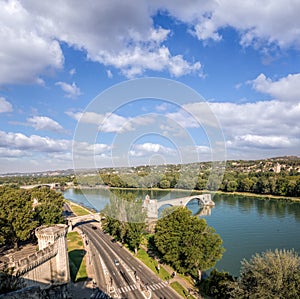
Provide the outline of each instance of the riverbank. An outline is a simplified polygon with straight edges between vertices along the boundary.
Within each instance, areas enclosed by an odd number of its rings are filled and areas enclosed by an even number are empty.
[[[283,200],[289,202],[300,202],[300,198],[298,197],[290,197],[280,196],[269,194],[260,194],[248,192],[233,192],[217,191],[213,192],[209,190],[195,190],[179,189],[169,188],[165,189],[159,188],[139,188],[117,187],[112,187],[104,185],[99,185],[94,187],[88,186],[83,186],[80,185],[72,187],[75,189],[88,190],[96,189],[111,190],[139,191],[150,191],[148,192],[155,191],[178,192],[183,192],[195,194],[204,194],[202,193],[219,194],[232,195],[252,197],[269,200],[274,199]]]

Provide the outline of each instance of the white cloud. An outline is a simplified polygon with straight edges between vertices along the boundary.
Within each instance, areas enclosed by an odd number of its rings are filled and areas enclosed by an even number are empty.
[[[81,95],[82,94],[80,90],[77,86],[75,82],[74,82],[71,84],[70,84],[63,82],[57,82],[54,84],[61,87],[61,88],[65,93],[65,97],[69,98],[73,98],[74,99]]]
[[[300,2],[292,0],[267,1],[251,0],[242,1],[236,0],[196,0],[187,2],[183,0],[172,1],[162,0],[129,0],[122,2],[115,0],[107,0],[97,1],[89,0],[82,2],[69,0],[52,2],[29,0],[24,1],[11,0],[0,2],[0,84],[35,82],[39,84],[44,81],[39,77],[48,73],[63,66],[64,58],[59,42],[65,42],[70,46],[86,52],[87,58],[118,69],[127,77],[134,77],[142,74],[147,70],[169,72],[172,76],[177,77],[201,70],[200,62],[189,62],[181,55],[172,54],[165,42],[172,32],[164,28],[155,28],[153,18],[158,11],[162,11],[175,18],[187,24],[191,31],[201,40],[212,39],[218,42],[222,37],[219,29],[227,27],[232,27],[240,33],[241,39],[240,43],[244,46],[252,46],[263,49],[271,48],[275,45],[283,48],[293,46],[300,47],[300,19],[298,15],[300,8]]]
[[[182,55],[172,56],[168,48],[164,46],[158,46],[143,47],[139,46],[132,48],[126,48],[125,50],[121,51],[116,54],[108,51],[99,51],[96,60],[106,65],[111,65],[121,70],[123,75],[130,78],[143,74],[143,72],[147,70],[162,71],[168,71],[172,76],[177,77],[185,75],[190,73],[199,71],[201,68],[200,62],[196,62],[192,65],[183,59]]]
[[[86,52],[88,59],[118,68],[127,78],[142,74],[145,70],[164,71],[169,71],[171,75],[178,77],[200,69],[200,62],[190,63],[180,55],[173,56],[168,48],[163,45],[171,31],[163,28],[154,28],[152,16],[153,11],[149,2],[145,1],[129,0],[123,3],[115,0],[111,1],[104,0],[96,3],[91,0],[74,4],[72,0],[67,0],[63,3],[56,1],[50,3],[27,0],[22,2],[12,0],[2,4],[3,12],[0,16],[0,24],[3,29],[0,34],[1,49],[3,60],[1,64],[3,70],[0,74],[0,83],[31,82],[40,80],[38,76],[50,68],[56,69],[62,67],[64,59],[61,48],[58,41],[62,41],[75,48]],[[163,64],[159,67],[154,59],[159,59]],[[72,69],[69,74],[73,75]],[[122,61],[121,65],[118,60]]]
[[[284,149],[284,152],[278,152],[278,154],[285,153],[299,153],[300,137],[300,126],[299,122],[300,116],[300,102],[286,102],[274,100],[270,101],[261,101],[254,103],[234,104],[236,103],[208,103],[219,122],[224,133],[228,150],[234,149],[239,151],[240,155],[244,154],[248,154],[248,158],[254,155],[259,158],[262,150],[266,150],[271,148],[276,149]],[[202,103],[185,104],[183,108],[189,111],[192,111],[195,116],[200,119],[203,117],[202,107]],[[188,119],[185,120],[188,124]]]
[[[260,92],[271,95],[273,97],[279,100],[285,101],[300,102],[300,73],[295,74],[291,74],[276,81],[272,81],[271,79],[266,77],[264,74],[260,74],[255,80],[248,82],[252,84],[254,89]]]
[[[41,35],[39,31],[39,22],[37,18],[29,12],[17,1],[0,1],[0,66],[0,85],[16,83],[30,83],[34,82],[40,84],[41,80],[39,75],[44,73],[50,69],[58,69],[62,67],[64,59],[61,49],[57,40],[49,36]]]
[[[11,103],[8,102],[4,97],[0,97],[0,113],[11,112],[13,111],[13,107],[12,107]]]
[[[228,141],[227,144],[228,147],[242,148],[247,147],[254,149],[252,148],[272,149],[281,148],[287,148],[291,146],[294,140],[292,140],[286,136],[264,136],[247,134],[247,135],[238,136],[234,137],[233,141]],[[299,143],[299,140],[296,142]]]
[[[79,122],[90,124],[94,124],[98,126],[99,131],[106,133],[120,133],[128,131],[133,131],[136,127],[153,123],[155,120],[150,115],[133,117],[126,117],[118,115],[119,114],[111,113],[101,114],[93,112],[66,112],[66,114]]]
[[[60,156],[71,157],[72,148],[74,149],[74,153],[81,158],[91,157],[103,154],[111,149],[111,145],[97,143],[93,144],[85,142],[81,142],[63,139],[54,139],[47,137],[42,137],[37,135],[33,135],[27,136],[21,133],[8,132],[0,131],[0,158],[11,157],[20,157],[20,158],[28,156],[44,155],[49,157]]]
[[[166,11],[172,16],[190,25],[194,26],[194,34],[201,40],[211,39],[217,41],[223,38],[218,31],[225,27],[231,27],[239,31],[241,38],[241,44],[245,46],[251,45],[255,47],[267,47],[274,43],[283,48],[291,46],[300,46],[300,21],[298,14],[300,7],[300,2],[292,0],[280,0],[276,1],[270,0],[263,1],[257,0],[247,0],[243,1],[235,0],[196,0],[188,3],[184,1],[153,0],[151,3],[155,9],[159,8],[164,11]]]
[[[141,144],[137,144],[133,145],[133,146],[129,153],[131,156],[138,157],[148,156],[150,154],[160,154],[164,155],[166,154],[171,155],[175,153],[176,152],[174,149],[167,147],[164,146],[160,144],[154,143],[145,143]]]
[[[107,73],[107,77],[111,79],[112,77],[113,79],[113,75],[111,71],[112,70],[107,70],[106,73]]]
[[[184,128],[196,128],[200,126],[200,125],[196,118],[193,117],[193,114],[189,113],[187,110],[181,109],[179,111],[170,113],[167,113],[166,116],[167,117],[171,119],[175,122],[180,126]],[[203,117],[202,117],[198,119],[203,119]]]
[[[55,140],[48,137],[43,137],[36,135],[27,136],[21,133],[17,133],[0,131],[0,147],[7,148],[18,150],[24,150],[40,152],[61,152],[70,149],[71,142],[68,140]]]
[[[64,133],[65,131],[63,127],[57,122],[50,118],[45,116],[33,116],[35,117],[28,118],[27,121],[35,130],[44,130],[51,131],[59,133]]]
[[[15,150],[11,149],[3,148],[0,147],[0,158],[11,158],[20,157],[24,157],[24,152],[20,150]],[[27,153],[27,155],[30,155],[30,153]]]
[[[76,72],[76,69],[74,68],[72,68],[69,72],[69,73],[72,77]]]

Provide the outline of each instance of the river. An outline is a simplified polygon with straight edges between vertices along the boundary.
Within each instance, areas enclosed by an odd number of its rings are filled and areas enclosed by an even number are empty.
[[[257,252],[261,252],[270,249],[281,248],[290,249],[294,248],[300,254],[300,203],[287,202],[274,199],[270,200],[266,200],[262,198],[222,194],[216,194],[213,199],[216,205],[211,211],[211,215],[207,216],[199,216],[206,219],[208,225],[212,226],[221,237],[226,251],[223,256],[216,266],[217,270],[224,270],[238,276],[240,268],[240,261],[244,258],[248,259]],[[109,201],[110,191],[101,189],[92,189],[84,190],[84,194],[79,190],[69,189],[64,192],[64,197],[75,202],[95,209],[99,212]],[[144,198],[148,193],[151,198],[164,199],[189,196],[191,192],[185,192],[175,191],[171,192],[163,191],[157,191],[135,190],[134,193],[138,198]],[[199,205],[195,202],[190,202],[187,207],[195,214],[199,213]]]

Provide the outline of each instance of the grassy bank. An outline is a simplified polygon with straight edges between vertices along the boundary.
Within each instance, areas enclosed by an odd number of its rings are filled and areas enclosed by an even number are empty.
[[[188,292],[182,285],[175,281],[176,282],[173,282],[169,285],[181,296],[183,297],[181,298],[186,298],[195,299],[195,297],[192,297],[194,296],[188,294]]]
[[[68,200],[67,201],[67,202],[71,209],[74,214],[78,216],[83,216],[87,215],[91,213],[87,208],[83,207]]]
[[[137,258],[138,258],[149,268],[157,275],[163,280],[168,280],[171,278],[169,274],[166,269],[162,266],[160,264],[160,268],[158,271],[158,262],[154,259],[150,257],[144,249],[139,249],[138,251]]]
[[[291,197],[279,196],[268,194],[261,194],[246,192],[231,192],[217,191],[214,193],[218,194],[233,195],[241,196],[254,197],[262,199],[270,200],[271,199],[276,199],[291,202],[300,202],[300,198],[296,197]],[[208,193],[210,192],[208,191],[207,191]],[[205,191],[204,192],[205,194]]]
[[[79,233],[77,232],[69,232],[67,235],[68,250],[69,260],[71,279],[74,282],[76,282],[87,279],[86,264],[86,256],[85,258],[86,251],[84,250],[83,241]]]

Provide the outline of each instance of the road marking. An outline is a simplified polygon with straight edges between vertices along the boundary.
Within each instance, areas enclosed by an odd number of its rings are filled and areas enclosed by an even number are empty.
[[[118,288],[118,292],[123,293],[125,293],[136,290],[137,288],[138,287],[134,284],[135,285],[131,285]]]

